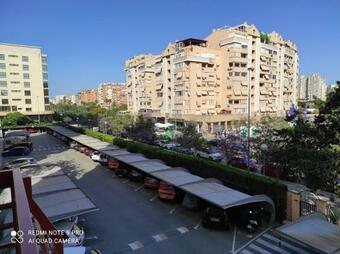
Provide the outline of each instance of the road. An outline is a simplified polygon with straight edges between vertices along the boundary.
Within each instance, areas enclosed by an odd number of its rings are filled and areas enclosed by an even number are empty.
[[[142,188],[140,184],[131,182],[125,179],[117,178],[111,170],[94,162],[88,157],[72,149],[67,148],[63,143],[52,136],[45,134],[34,134],[32,138],[34,149],[30,156],[34,157],[41,163],[55,163],[61,166],[79,188],[95,203],[100,210],[80,217],[81,224],[84,228],[86,236],[85,245],[100,249],[104,253],[143,253],[151,254],[155,253],[184,254],[193,253],[197,254],[204,253],[231,253],[235,233],[235,250],[251,239],[245,233],[231,229],[227,231],[216,231],[206,229],[200,226],[201,212],[190,211],[178,205],[160,201],[157,197],[157,192]]]

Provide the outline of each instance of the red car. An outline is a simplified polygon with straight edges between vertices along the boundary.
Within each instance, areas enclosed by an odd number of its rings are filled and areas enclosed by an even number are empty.
[[[170,185],[165,182],[161,181],[159,185],[158,194],[158,195],[160,199],[172,201],[175,200],[176,196],[176,192],[173,186]]]
[[[228,161],[228,165],[229,164],[234,167],[243,169],[247,169],[247,160],[246,158],[238,157],[234,157]],[[257,171],[257,165],[255,160],[251,159],[249,161],[249,167],[250,171]]]

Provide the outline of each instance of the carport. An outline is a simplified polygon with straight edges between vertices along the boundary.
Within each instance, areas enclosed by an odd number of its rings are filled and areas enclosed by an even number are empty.
[[[130,163],[130,165],[148,174],[152,174],[151,173],[156,171],[163,170],[171,168],[171,167],[165,164],[161,161],[156,159],[152,160],[145,160],[132,163]]]
[[[62,170],[59,166],[51,166],[50,168],[44,167],[40,167],[28,168],[22,171],[23,175],[31,177],[33,198],[50,220],[54,222],[59,220],[68,218],[74,216],[76,216],[98,210],[94,204],[71,180]]]

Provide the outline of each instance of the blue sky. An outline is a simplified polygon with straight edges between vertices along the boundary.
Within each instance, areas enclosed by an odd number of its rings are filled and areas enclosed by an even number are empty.
[[[215,28],[227,25],[233,26],[244,22],[253,23],[262,31],[267,32],[275,30],[298,45],[300,60],[300,70],[301,74],[318,73],[326,79],[327,83],[333,83],[340,78],[340,1],[334,0],[320,1],[312,0],[279,1],[253,0],[234,1],[202,0],[145,1],[133,0],[128,1],[60,0],[56,1],[48,0],[0,0],[0,42],[42,46],[44,52],[48,54],[50,89],[52,96],[59,94],[74,93],[82,89],[97,87],[99,83],[109,81],[125,81],[125,76],[123,68],[126,59],[136,54],[149,52],[158,54],[169,42],[190,37],[204,38]]]

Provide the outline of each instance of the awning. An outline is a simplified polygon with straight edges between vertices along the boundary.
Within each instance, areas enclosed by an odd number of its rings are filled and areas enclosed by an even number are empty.
[[[180,72],[176,74],[176,78],[178,79],[182,78],[183,74],[184,73]]]
[[[202,94],[201,91],[196,91],[196,95],[199,96],[203,95]]]
[[[265,71],[269,71],[269,67],[266,66],[261,64],[260,67],[261,69]]]
[[[153,176],[174,186],[178,187],[185,184],[197,182],[203,180],[203,178],[188,173],[186,169],[179,167],[174,167],[176,168],[172,168],[165,170],[158,171],[151,174]]]
[[[234,89],[234,91],[233,89],[234,95],[239,96],[241,95],[241,90]]]
[[[217,113],[216,112],[216,111],[212,109],[208,109],[208,113],[211,114]]]
[[[205,96],[208,94],[207,91],[201,91],[201,93],[204,97]]]
[[[146,173],[151,173],[156,171],[163,170],[171,168],[171,167],[163,163],[162,161],[158,160],[145,160],[143,161],[136,162],[129,164],[132,166]]]
[[[215,95],[215,92],[213,91],[208,91],[208,95],[213,96],[211,95]]]
[[[262,61],[266,61],[267,60],[265,56],[260,56],[260,58]]]

